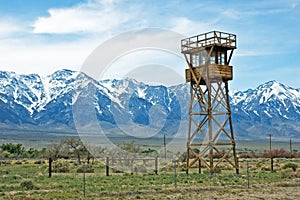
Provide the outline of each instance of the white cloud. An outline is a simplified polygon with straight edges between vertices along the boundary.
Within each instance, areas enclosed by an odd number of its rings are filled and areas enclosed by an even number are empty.
[[[103,79],[107,79],[111,78],[122,79],[126,77],[134,78],[136,80],[146,83],[151,84],[155,84],[172,85],[182,83],[184,82],[184,70],[186,66],[185,60],[176,52],[169,52],[159,49],[137,49],[137,50],[129,52],[114,60],[107,69],[103,75]],[[176,40],[172,42],[178,44]]]
[[[0,22],[0,36],[8,36],[12,34],[16,33],[22,30],[22,27],[21,27],[15,22],[11,20],[7,19],[1,19]]]
[[[242,13],[238,11],[232,9],[229,9],[222,11],[221,14],[228,19],[238,20],[239,19],[242,17]]]
[[[173,66],[178,66],[178,61],[174,63],[175,59],[167,55],[181,57],[180,48],[180,41],[184,36],[174,32],[167,30],[156,28],[152,28],[148,29],[139,29],[123,33],[107,40],[94,50],[82,66],[82,71],[89,75],[95,79],[101,79],[105,76],[106,78],[111,75],[119,77],[125,75],[134,69],[140,66],[145,65],[157,64],[166,66],[167,65]],[[151,54],[149,50],[153,50],[158,54]],[[169,52],[166,54],[162,52]]]
[[[73,33],[90,33],[106,31],[119,26],[121,24],[127,21],[131,18],[133,13],[129,13],[119,9],[117,9],[114,2],[105,0],[107,1],[91,1],[84,4],[80,4],[70,8],[59,8],[55,9],[53,8],[48,10],[50,16],[46,17],[40,17],[35,21],[33,25],[34,29],[33,32],[36,33],[64,34]]]
[[[0,20],[0,50],[1,54],[0,59],[0,70],[13,71],[26,74],[33,73],[44,75],[52,73],[56,70],[64,68],[79,70],[84,61],[94,49],[113,34],[119,33],[121,24],[127,21],[137,13],[122,11],[120,5],[111,0],[99,1],[92,0],[86,3],[63,9],[49,9],[49,17],[39,17],[34,24],[34,30],[29,26],[28,19],[18,20],[17,17],[13,17],[9,20]],[[82,33],[79,38],[76,36],[65,39],[67,37],[61,34],[68,34],[71,33]],[[134,6],[128,6],[129,10],[134,10]],[[48,33],[46,34],[36,34],[38,33]]]
[[[198,35],[198,34],[214,30],[217,28],[215,24],[219,21],[216,19],[212,19],[211,21],[207,22],[196,22],[189,19],[185,17],[181,17],[179,18],[175,18],[171,20],[171,29],[179,33],[190,36],[194,35]]]
[[[47,75],[52,73],[57,70],[63,69],[63,68],[75,70],[79,70],[82,64],[88,55],[95,47],[95,43],[99,41],[95,40],[85,40],[69,43],[61,43],[49,44],[39,43],[35,41],[31,41],[31,43],[23,41],[16,41],[14,42],[11,40],[2,41],[0,47],[1,56],[0,59],[0,70],[13,71],[21,74],[25,74],[36,73],[42,75]]]
[[[263,49],[242,49],[236,52],[235,56],[245,57],[262,56],[273,55],[277,55],[275,54],[279,55],[283,53],[283,51],[275,50],[270,48],[267,48]]]
[[[222,10],[224,9],[219,9],[220,14],[224,17],[228,19],[238,20],[241,19],[247,19],[255,17],[260,17],[273,15],[280,14],[287,14],[297,8],[299,2],[295,3],[296,2],[282,1],[274,1],[276,2],[270,1],[261,1],[259,2],[251,2],[246,6],[243,1],[243,3],[235,5],[235,6],[234,10],[233,8]]]
[[[214,30],[236,33],[238,40],[238,47],[234,54],[237,58],[232,61],[241,62],[235,65],[242,68],[247,57],[261,56],[258,60],[267,66],[274,65],[265,55],[281,54],[281,60],[287,59],[286,64],[292,61],[288,53],[299,52],[297,34],[287,34],[297,32],[298,28],[297,24],[299,1],[293,0],[285,2],[277,1],[271,1],[240,3],[206,3],[202,5],[195,3],[194,10],[186,11],[185,1],[180,1],[156,4],[145,1],[132,1],[96,0],[85,0],[80,3],[71,7],[59,8],[48,8],[48,15],[36,16],[41,11],[28,10],[28,14],[16,13],[0,13],[0,70],[14,71],[18,73],[38,73],[43,75],[52,73],[56,70],[66,68],[78,70],[92,51],[105,40],[126,31],[143,27],[160,27],[172,30],[182,34],[182,37],[173,39],[162,37],[157,39],[157,44],[172,45],[180,52],[180,39]],[[110,41],[108,50],[114,54],[120,45],[124,43],[126,47],[136,47],[135,42],[125,38],[120,41]],[[140,63],[147,61],[145,57],[138,55],[129,58],[129,64],[140,59]],[[145,35],[142,41],[146,41],[145,44],[153,45],[153,34]],[[237,84],[247,84],[243,75],[238,75]],[[174,60],[168,64],[172,66],[180,66]],[[278,48],[278,41],[282,41],[282,37],[285,37],[285,41],[280,43],[280,48]],[[190,12],[201,8],[202,12]],[[95,64],[95,71],[100,67]],[[290,75],[283,75],[281,77],[290,77]],[[138,71],[130,74],[137,75]],[[159,60],[158,64],[165,64]],[[37,6],[32,9],[41,9]],[[185,72],[178,72],[182,75]]]

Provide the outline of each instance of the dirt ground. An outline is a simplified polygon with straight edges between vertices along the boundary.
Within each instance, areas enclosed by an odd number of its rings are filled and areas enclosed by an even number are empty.
[[[250,188],[244,187],[237,188],[223,187],[197,188],[198,187],[190,188],[172,189],[168,190],[154,191],[150,191],[130,193],[121,193],[113,195],[99,197],[95,197],[95,199],[149,199],[154,200],[158,199],[179,200],[194,200],[198,199],[209,200],[217,200],[221,199],[232,200],[239,200],[243,199],[252,200],[263,200],[276,199],[280,200],[284,199],[289,200],[295,200],[300,199],[300,183],[285,183],[287,184],[273,185],[259,185],[251,186]]]

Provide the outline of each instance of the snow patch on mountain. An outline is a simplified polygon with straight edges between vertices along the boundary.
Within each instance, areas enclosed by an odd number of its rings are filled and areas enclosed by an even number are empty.
[[[45,77],[41,77],[35,74],[21,75],[11,72],[0,72],[0,96],[1,110],[0,123],[9,123],[22,126],[26,123],[30,123],[36,126],[46,127],[47,126],[57,127],[61,126],[74,128],[72,108],[79,100],[83,100],[78,103],[83,103],[82,113],[86,112],[84,99],[92,100],[93,113],[96,113],[98,120],[104,122],[113,126],[118,123],[124,126],[131,124],[137,124],[143,126],[162,126],[161,124],[157,124],[162,116],[167,120],[163,123],[163,131],[172,130],[172,134],[177,131],[177,126],[180,121],[187,121],[188,115],[190,95],[189,90],[190,85],[185,83],[170,87],[160,86],[159,85],[153,86],[138,82],[132,79],[114,80],[105,80],[97,81],[84,74],[68,70],[59,70],[52,74]],[[300,90],[289,87],[276,81],[270,81],[261,85],[254,89],[249,89],[245,91],[234,91],[230,92],[230,100],[234,123],[239,135],[247,134],[254,131],[258,132],[268,130],[283,135],[300,133],[300,127],[298,123],[300,119]],[[90,126],[91,120],[89,113],[85,113],[82,117],[86,126]]]

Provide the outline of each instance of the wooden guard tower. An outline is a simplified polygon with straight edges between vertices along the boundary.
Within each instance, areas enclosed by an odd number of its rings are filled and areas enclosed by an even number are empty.
[[[198,161],[199,165],[199,173],[201,173],[201,165],[206,166],[212,175],[216,167],[221,163],[226,163],[230,165],[235,169],[237,174],[239,173],[238,161],[236,155],[236,144],[234,138],[231,114],[228,91],[228,81],[232,79],[232,66],[229,65],[234,49],[236,49],[236,35],[217,31],[213,31],[181,40],[181,51],[184,55],[189,68],[185,70],[186,78],[186,82],[190,82],[190,90],[191,96],[189,110],[189,117],[187,149],[187,160],[186,173],[188,173],[190,168]]]

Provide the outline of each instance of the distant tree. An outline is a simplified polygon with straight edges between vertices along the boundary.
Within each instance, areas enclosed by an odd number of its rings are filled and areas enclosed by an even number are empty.
[[[78,164],[81,164],[81,156],[89,154],[87,149],[81,140],[76,138],[67,138],[62,141],[62,143],[66,145],[68,152],[75,155],[76,156],[78,160]]]
[[[5,143],[7,144],[2,144],[0,147],[2,150],[8,152],[8,153],[20,156],[20,155],[22,156],[26,155],[26,152],[23,146],[21,145],[23,144],[17,144],[9,143]]]
[[[139,146],[141,145],[136,144],[135,141],[131,140],[133,141],[123,142],[122,143],[118,145],[121,149],[130,153],[141,153],[142,151],[141,147]]]
[[[272,154],[273,158],[290,158],[291,154],[289,153],[291,152],[286,150],[282,148],[280,149],[272,149]],[[270,153],[269,152],[265,152],[260,156],[264,158],[268,158],[270,157]],[[293,155],[293,157],[298,157],[295,155]]]
[[[51,177],[52,171],[52,162],[56,160],[61,156],[63,147],[62,142],[58,143],[52,143],[48,145],[46,150],[44,154],[49,160],[49,177]]]
[[[59,143],[51,143],[51,144],[47,146],[47,148],[45,152],[45,156],[48,158],[51,158],[52,160],[56,160],[61,156],[63,147],[62,143],[61,142]]]
[[[29,158],[36,158],[41,155],[45,153],[46,152],[46,148],[44,148],[41,150],[33,148],[29,148],[31,149],[27,150],[27,154]]]
[[[90,164],[91,159],[92,160],[92,164],[94,164],[95,158],[95,156],[101,156],[99,157],[103,156],[101,157],[105,156],[103,155],[106,150],[107,149],[99,146],[92,146],[88,145],[88,147],[85,143],[85,147],[87,148],[86,160],[87,158],[87,164]]]

